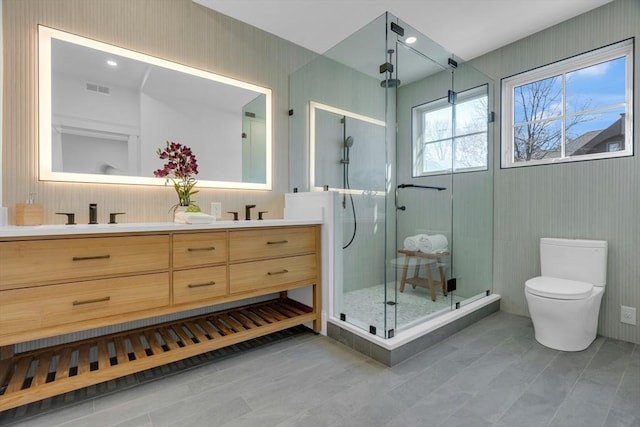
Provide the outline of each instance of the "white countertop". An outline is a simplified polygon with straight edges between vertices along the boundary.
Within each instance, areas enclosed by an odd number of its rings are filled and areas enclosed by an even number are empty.
[[[308,225],[321,224],[321,220],[268,219],[264,220],[217,221],[207,224],[180,224],[167,222],[157,223],[133,223],[101,224],[51,225],[29,226],[14,226],[0,227],[0,238],[13,237],[29,237],[63,235],[100,234],[117,233],[146,232],[184,231],[195,230],[235,229],[265,227]]]

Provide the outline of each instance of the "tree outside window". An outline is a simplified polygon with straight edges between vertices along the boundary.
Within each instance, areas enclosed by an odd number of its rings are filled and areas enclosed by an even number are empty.
[[[503,166],[511,167],[516,166],[619,156],[632,154],[631,134],[631,101],[632,86],[631,71],[633,44],[630,40],[615,45],[503,80]]]

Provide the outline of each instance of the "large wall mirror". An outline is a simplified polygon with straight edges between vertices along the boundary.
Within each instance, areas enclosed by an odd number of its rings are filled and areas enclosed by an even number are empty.
[[[199,162],[198,187],[234,188],[271,190],[271,90],[258,86],[39,25],[39,172],[41,180],[133,184],[164,185],[164,179],[153,177],[153,171],[162,167],[163,161],[158,158],[156,150],[164,147],[168,140],[191,147]]]

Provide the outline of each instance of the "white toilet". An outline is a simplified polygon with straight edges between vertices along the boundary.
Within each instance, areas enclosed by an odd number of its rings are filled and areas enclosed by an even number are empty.
[[[599,310],[606,283],[607,261],[607,252],[608,246],[606,241],[550,238],[541,238],[540,244],[541,276],[527,280],[525,284],[525,295],[534,327],[536,340],[544,346],[563,351],[580,351],[586,349],[596,337]]]

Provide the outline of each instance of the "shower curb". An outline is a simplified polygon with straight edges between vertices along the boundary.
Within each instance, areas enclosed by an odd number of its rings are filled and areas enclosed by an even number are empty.
[[[500,310],[500,299],[496,300],[442,326],[393,349],[388,349],[373,342],[340,326],[340,322],[327,321],[327,336],[383,364],[391,367],[404,361],[458,332],[485,317]]]

